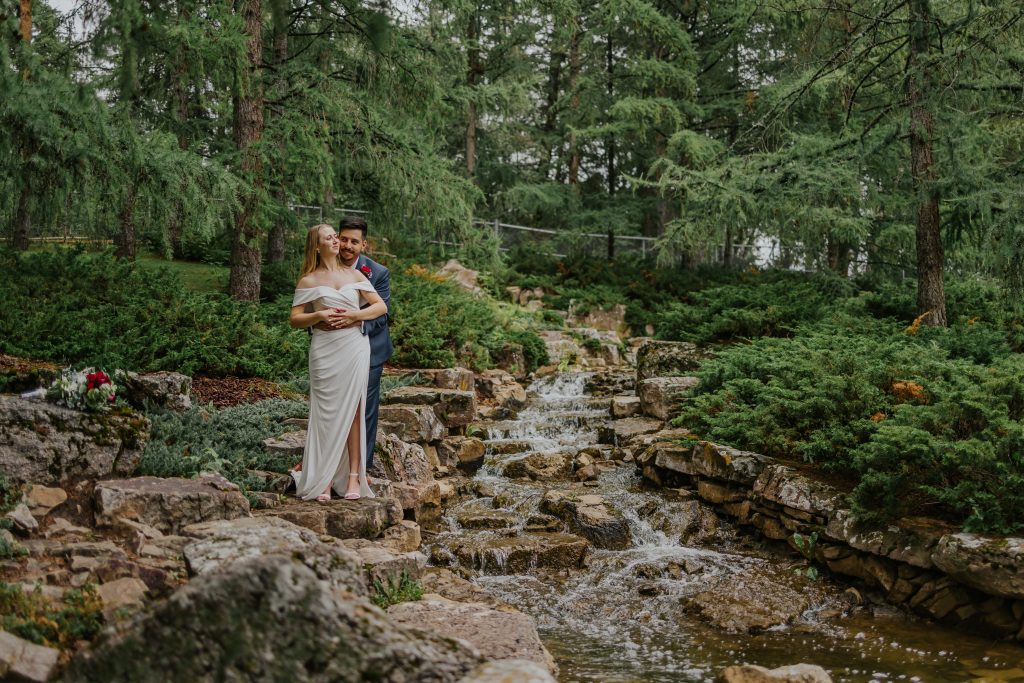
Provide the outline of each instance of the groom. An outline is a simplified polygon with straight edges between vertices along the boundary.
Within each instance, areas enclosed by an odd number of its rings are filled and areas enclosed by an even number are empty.
[[[380,382],[384,364],[392,355],[393,347],[388,328],[390,310],[390,272],[386,267],[361,254],[366,247],[367,223],[365,219],[355,216],[344,216],[337,227],[339,242],[339,257],[346,266],[354,267],[365,275],[387,306],[389,313],[378,318],[359,323],[363,334],[369,337],[371,353],[365,412],[367,457],[365,470],[370,471],[373,460],[378,418],[380,394]],[[317,325],[318,329],[327,330],[333,329],[323,322]]]

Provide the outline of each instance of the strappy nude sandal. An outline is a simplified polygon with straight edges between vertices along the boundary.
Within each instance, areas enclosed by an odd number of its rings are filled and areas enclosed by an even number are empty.
[[[350,492],[345,494],[344,497],[345,500],[357,500],[361,498],[361,494],[357,491],[358,492]],[[359,477],[358,473],[349,474],[349,477]]]

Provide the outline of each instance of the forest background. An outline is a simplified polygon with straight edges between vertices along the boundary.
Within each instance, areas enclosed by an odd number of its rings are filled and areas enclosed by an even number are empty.
[[[1019,294],[1023,283],[1024,7],[1010,0],[734,0],[559,0],[486,3],[445,0],[395,3],[268,0],[77,1],[57,8],[39,0],[6,0],[0,7],[0,223],[9,245],[2,253],[0,352],[68,363],[292,380],[304,365],[305,339],[282,322],[305,230],[313,219],[356,208],[368,213],[375,246],[395,272],[397,363],[411,366],[463,363],[486,368],[516,346],[534,369],[548,360],[536,332],[561,320],[467,297],[421,267],[453,254],[484,272],[485,285],[498,298],[506,285],[545,287],[555,308],[625,305],[632,329],[714,348],[695,395],[677,419],[700,436],[812,464],[847,484],[867,519],[926,513],[977,529],[1011,532],[1024,528],[1024,335]],[[506,242],[479,218],[554,230],[545,240]],[[45,238],[67,236],[113,241],[114,254],[47,248]],[[641,256],[616,247],[624,235],[653,237],[655,248]],[[152,269],[154,257],[176,269]]]

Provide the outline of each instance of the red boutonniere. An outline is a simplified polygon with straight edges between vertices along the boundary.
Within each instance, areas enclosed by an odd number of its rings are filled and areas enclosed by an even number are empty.
[[[358,269],[368,278],[372,275],[372,270],[368,265],[364,264]]]

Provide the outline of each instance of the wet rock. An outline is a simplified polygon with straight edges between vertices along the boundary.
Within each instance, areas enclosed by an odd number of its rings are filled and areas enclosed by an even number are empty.
[[[173,411],[180,412],[187,410],[192,406],[191,396],[192,378],[186,375],[174,372],[160,371],[149,373],[142,373],[128,372],[124,382],[125,398],[134,406],[141,409],[148,403],[154,404]]]
[[[503,476],[510,478],[516,478],[546,481],[565,479],[571,474],[572,458],[569,454],[556,452],[554,453],[532,453],[522,458],[507,461],[503,468]]]
[[[628,525],[623,518],[612,513],[606,500],[601,495],[589,494],[580,496],[568,491],[548,490],[544,495],[541,502],[541,510],[561,518],[567,523],[571,532],[587,538],[595,547],[616,550],[627,549],[631,544],[631,537]]]
[[[935,567],[931,557],[941,538],[952,530],[951,526],[937,521],[920,518],[905,518],[883,529],[866,529],[859,525],[851,512],[847,510],[837,510],[829,519],[826,529],[826,536],[830,538],[844,543],[858,550],[885,557],[923,569],[929,569]]]
[[[532,446],[529,441],[517,440],[497,440],[486,443],[486,445],[493,454],[503,455],[521,453],[531,450]]]
[[[638,398],[643,414],[663,420],[667,420],[677,415],[682,404],[700,381],[695,377],[682,376],[678,377],[652,377],[638,382],[637,387]]]
[[[258,511],[257,516],[279,517],[296,525],[307,528],[319,535],[329,535],[340,539],[357,538],[377,539],[387,528],[397,525],[403,518],[402,509],[398,501],[392,498],[377,497],[375,498],[362,498],[354,501],[334,500],[328,503],[318,503],[314,501],[304,501],[290,500],[285,504],[276,508]]]
[[[60,656],[60,651],[53,648],[41,646],[20,638],[0,629],[0,678],[7,680],[27,681],[33,683],[44,683],[50,679],[57,666]]]
[[[462,565],[490,574],[526,573],[534,568],[572,569],[581,567],[587,548],[587,541],[577,536],[561,533],[525,533],[510,537],[499,537],[479,539],[458,539],[451,543],[451,550]]]
[[[604,397],[620,395],[634,395],[636,379],[634,373],[612,368],[605,371],[596,372],[586,380],[586,392],[595,397]]]
[[[1002,537],[986,537],[974,534],[960,533],[942,536],[931,556],[935,566],[956,580],[990,595],[1017,599],[1024,598],[1024,538]]]
[[[183,551],[189,575],[195,577],[222,571],[235,562],[248,559],[276,555],[288,557],[301,561],[321,579],[359,595],[367,595],[367,589],[362,579],[362,567],[357,557],[332,538],[327,539],[307,529],[275,517],[258,517],[217,521],[187,526],[183,532],[189,540]]]
[[[643,343],[637,351],[637,372],[636,379],[638,383],[653,377],[662,377],[688,375],[698,368],[707,354],[693,344],[686,342],[655,341],[650,340]]]
[[[281,454],[297,456],[301,457],[303,455],[307,438],[307,430],[303,429],[284,433],[276,437],[267,438],[263,442],[264,448],[272,452]]]
[[[143,414],[130,411],[124,414],[80,412],[42,401],[32,401],[13,395],[0,395],[0,469],[9,481],[17,483],[31,483],[49,486],[73,479],[95,479],[130,475],[137,465],[149,436],[150,422]]]
[[[444,425],[430,406],[392,405],[381,405],[379,411],[380,428],[378,432],[378,439],[383,435],[393,435],[405,442],[418,443],[425,443],[434,442],[441,439],[448,434]]]
[[[491,400],[496,406],[511,410],[518,410],[525,406],[527,399],[526,391],[515,379],[512,375],[501,369],[488,369],[479,374],[476,379],[476,390],[483,398]]]
[[[824,669],[817,665],[801,664],[786,666],[770,670],[761,666],[745,664],[726,668],[716,679],[717,683],[832,683],[832,679]]]
[[[443,440],[437,445],[438,456],[441,463],[452,469],[457,467],[470,474],[475,473],[483,464],[486,450],[486,446],[482,440],[478,438],[462,436],[452,436]]]
[[[348,539],[340,542],[343,547],[353,555],[361,566],[367,586],[373,591],[378,584],[385,587],[392,586],[399,586],[404,576],[416,581],[421,573],[422,565],[427,558],[418,552],[396,552],[381,543],[362,539]]]
[[[690,476],[707,477],[736,483],[746,487],[752,487],[764,468],[773,463],[771,459],[762,455],[722,446],[705,441],[695,441],[686,445],[659,443],[652,445],[649,453],[644,453],[646,459],[651,459],[656,467]]]
[[[685,543],[700,543],[714,538],[718,535],[720,524],[718,516],[707,506],[695,500],[674,502],[664,502],[655,509],[647,511],[644,515],[651,527],[662,532],[671,538],[676,538]]]
[[[525,531],[530,532],[540,531],[544,532],[559,531],[563,531],[563,522],[558,518],[554,516],[545,514],[533,514],[527,519]]]
[[[532,661],[511,659],[488,663],[478,668],[457,683],[557,683],[545,666]]]
[[[684,606],[717,628],[733,633],[752,632],[790,623],[799,617],[810,605],[809,597],[785,584],[779,577],[771,576],[762,569],[715,577],[708,589],[692,597],[684,598]]]
[[[420,601],[399,603],[388,608],[388,615],[398,624],[421,629],[437,635],[466,641],[476,648],[487,660],[524,659],[545,667],[546,671],[555,670],[554,662],[542,644],[532,617],[520,612],[498,611],[486,605],[455,602],[436,595],[427,594]]]
[[[616,396],[611,399],[610,409],[611,416],[616,419],[632,417],[640,414],[641,410],[641,401],[639,397],[635,396]]]
[[[520,519],[515,513],[497,510],[491,511],[469,511],[459,514],[457,521],[460,526],[466,529],[503,529],[515,527]]]
[[[389,392],[385,401],[387,405],[424,405],[432,407],[435,414],[445,426],[450,428],[468,425],[476,416],[476,396],[474,390],[464,391],[459,390],[417,386],[405,386],[395,388]]]
[[[826,518],[830,516],[844,500],[844,495],[833,487],[799,473],[793,468],[777,464],[770,464],[763,468],[753,486],[754,493],[764,499],[791,509]]]
[[[27,504],[32,515],[39,518],[44,517],[57,507],[67,500],[67,493],[61,488],[32,485],[26,493],[25,498]]]
[[[246,516],[250,513],[249,503],[236,486],[219,475],[208,473],[194,479],[144,477],[97,482],[94,492],[97,526],[115,526],[122,518],[147,524],[165,533],[176,533],[185,526],[193,523]]]
[[[581,482],[587,482],[596,481],[599,477],[602,470],[599,467],[596,463],[591,463],[579,468],[575,471],[575,478]]]
[[[662,421],[650,418],[640,417],[633,417],[613,421],[607,424],[598,427],[598,443],[616,446],[628,446],[637,437],[659,431],[663,425]]]
[[[414,681],[457,681],[481,662],[478,654],[465,645],[436,635],[392,624],[383,612],[363,598],[333,588],[302,563],[279,555],[236,562],[224,571],[198,577],[148,613],[141,614],[113,632],[108,631],[91,650],[79,653],[71,662],[65,681],[100,680],[113,683],[153,680],[202,683],[227,680],[297,681],[370,680],[395,683]]]
[[[868,586],[880,587],[887,592],[892,591],[897,580],[897,570],[889,561],[874,556],[857,553],[853,553],[827,562],[829,569],[834,572],[862,579]]]

